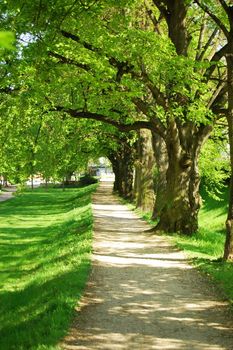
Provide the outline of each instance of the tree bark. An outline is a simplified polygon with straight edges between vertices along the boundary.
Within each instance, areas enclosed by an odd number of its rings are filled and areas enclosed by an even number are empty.
[[[228,213],[226,223],[226,237],[224,251],[223,260],[233,260],[233,40],[228,43],[229,53],[226,58],[227,62],[228,78],[228,113],[227,117],[228,125],[228,130],[230,150],[231,171],[230,188],[229,198]]]
[[[155,199],[154,186],[154,170],[155,162],[152,145],[152,140],[151,131],[144,129],[142,129],[139,134],[139,138],[137,142],[137,159],[135,169],[136,167],[135,174],[135,191],[136,207],[140,208],[144,211],[152,211],[153,209]]]
[[[187,54],[188,42],[188,38],[186,24],[186,17],[188,8],[188,4],[183,0],[153,0],[154,3],[158,8],[162,14],[165,18],[168,26],[168,34],[176,49],[177,54],[186,56]]]
[[[202,145],[208,137],[212,127],[203,127],[202,129],[198,129],[193,123],[187,123],[181,127],[173,120],[169,121],[167,137],[165,141],[167,150],[168,160],[168,166],[166,174],[166,189],[164,197],[164,205],[161,210],[159,222],[155,229],[167,232],[178,232],[189,235],[195,233],[198,228],[198,213],[200,206],[200,200],[199,189],[200,179],[198,171],[198,159]]]
[[[154,155],[156,162],[156,171],[154,181],[155,195],[155,199],[152,216],[152,219],[158,219],[161,213],[162,208],[165,206],[166,200],[167,179],[166,177],[168,166],[168,157],[167,152],[166,145],[163,139],[158,135],[154,133],[152,133]]]
[[[123,193],[123,188],[121,172],[120,167],[120,162],[118,158],[118,157],[112,155],[110,156],[109,157],[110,161],[111,161],[113,172],[115,176],[115,178],[113,188],[113,192],[119,193]]]
[[[114,174],[115,174],[115,180],[114,184],[113,191],[117,193],[124,198],[132,200],[133,196],[133,186],[134,170],[135,152],[134,147],[130,147],[127,143],[123,143],[119,150],[109,153],[108,157],[111,162]]]

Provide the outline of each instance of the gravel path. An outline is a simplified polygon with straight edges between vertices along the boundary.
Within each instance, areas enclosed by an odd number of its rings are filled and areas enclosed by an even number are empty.
[[[13,198],[13,194],[16,190],[16,187],[12,187],[14,186],[7,188],[8,189],[4,192],[0,193],[0,202],[6,201],[7,200]]]
[[[111,195],[111,183],[102,183],[94,197],[95,236],[92,273],[84,296],[69,334],[62,344],[63,349],[84,350],[120,350],[124,349],[133,350],[149,350],[153,349],[162,350],[233,350],[233,325],[228,309],[227,304],[218,299],[213,289],[197,271],[187,263],[184,254],[172,247],[165,237],[152,235],[144,231],[149,228],[146,223],[136,217],[134,213],[128,210],[126,206],[121,205],[115,197]]]

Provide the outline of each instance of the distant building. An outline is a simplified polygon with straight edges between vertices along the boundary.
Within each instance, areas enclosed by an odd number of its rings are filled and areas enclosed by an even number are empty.
[[[100,165],[92,165],[90,166],[89,166],[88,170],[90,174],[90,175],[95,176],[101,177],[107,175],[112,175],[113,173],[112,168],[110,166]]]

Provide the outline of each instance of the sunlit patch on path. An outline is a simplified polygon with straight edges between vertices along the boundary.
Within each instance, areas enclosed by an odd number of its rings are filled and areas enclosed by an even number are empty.
[[[116,198],[111,195],[111,187],[109,183],[102,183],[94,197],[95,233],[92,274],[84,297],[80,306],[69,334],[65,339],[62,345],[64,349],[82,350],[107,349],[178,350],[233,350],[233,328],[227,305],[216,297],[214,292],[208,284],[187,262],[185,256],[170,245],[166,238],[149,234],[145,231],[149,228],[146,223],[136,217],[134,213],[128,210],[126,206],[119,204]]]

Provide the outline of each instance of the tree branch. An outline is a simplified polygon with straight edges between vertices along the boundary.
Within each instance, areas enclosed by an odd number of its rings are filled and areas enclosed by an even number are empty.
[[[147,103],[139,98],[134,98],[136,99],[133,99],[134,104],[135,104],[139,111],[141,111],[143,114],[148,116],[150,107]],[[159,119],[155,118],[151,118],[151,122],[156,130],[157,134],[161,136],[163,139],[165,136],[166,130],[164,126]]]
[[[62,112],[69,114],[71,117],[79,119],[91,119],[109,124],[117,128],[119,131],[124,132],[128,132],[132,130],[148,129],[151,130],[155,131],[159,133],[159,130],[154,130],[155,128],[153,124],[151,122],[147,121],[136,121],[131,124],[125,124],[121,123],[118,121],[113,120],[106,116],[98,113],[88,112],[78,111],[70,108],[66,108],[61,106],[55,106],[54,108],[49,111],[53,111]]]
[[[225,34],[226,38],[229,38],[229,33],[227,29],[220,19],[214,14],[213,14],[207,6],[199,1],[200,0],[194,0],[195,3],[206,13],[210,16],[210,17],[218,26],[223,32]]]
[[[198,60],[201,54],[201,50],[202,48],[204,35],[206,27],[206,14],[204,13],[201,25],[199,34],[198,43],[196,51],[196,60]]]
[[[167,9],[164,5],[160,0],[153,0],[153,2],[155,5],[159,10],[163,16],[167,19],[169,14],[168,15],[168,11]]]
[[[217,29],[216,27],[210,36],[204,47],[203,46],[202,50],[199,55],[198,54],[197,60],[201,61],[203,58],[207,50],[212,43],[213,39],[214,39],[218,32],[218,27]]]
[[[228,15],[229,13],[229,7],[226,3],[225,0],[218,0],[223,8]]]
[[[167,107],[167,102],[165,97],[161,91],[156,87],[150,79],[146,71],[144,64],[142,62],[141,68],[142,76],[144,81],[151,93],[153,97],[159,105],[161,105],[166,111]]]
[[[228,53],[228,44],[227,44],[220,49],[220,50],[215,53],[210,62],[211,63],[213,63],[207,70],[204,76],[207,80],[210,79],[211,76],[215,69],[217,65],[217,62]]]
[[[208,103],[208,104],[207,108],[210,109],[213,105],[220,93],[222,92],[226,85],[225,81],[220,81],[217,86],[216,89],[212,95]]]
[[[146,3],[146,0],[144,3],[146,11],[150,19],[154,26],[155,31],[159,34],[161,34],[161,29],[160,31],[159,25],[163,17],[163,16],[161,13],[158,19],[155,16],[153,12]]]
[[[87,49],[91,51],[101,53],[101,50],[97,48],[93,47],[93,46],[86,42],[81,40],[81,38],[77,35],[71,33],[63,30],[61,30],[61,34],[65,37],[74,41],[81,44]]]
[[[70,39],[78,43],[79,43],[85,48],[90,51],[94,52],[98,54],[103,54],[107,59],[108,57],[109,64],[116,68],[117,70],[116,78],[116,82],[120,82],[123,75],[132,71],[134,67],[126,61],[121,62],[116,59],[115,58],[104,53],[102,49],[95,47],[88,43],[84,41],[82,41],[80,37],[71,33],[61,30],[61,34],[65,37]]]
[[[63,56],[55,52],[49,51],[48,54],[50,56],[58,59],[60,63],[74,65],[77,67],[85,70],[88,71],[90,70],[90,66],[86,64],[79,63],[74,60]]]

